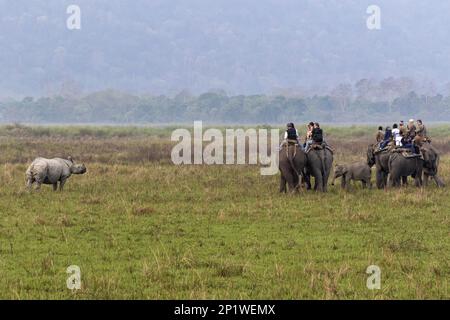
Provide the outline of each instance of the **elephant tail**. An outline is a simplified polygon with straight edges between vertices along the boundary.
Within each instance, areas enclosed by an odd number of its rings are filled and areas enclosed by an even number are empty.
[[[436,157],[435,169],[435,173],[437,176],[439,166],[440,158],[439,154],[437,154]]]
[[[288,146],[287,151],[287,157],[292,169],[293,169],[295,173],[299,176],[300,174],[295,167],[294,163],[293,162],[294,157],[295,159],[296,153],[296,147],[294,144],[293,148],[294,146],[294,152],[291,158],[290,153],[290,149]]]
[[[326,166],[325,168],[326,160],[326,152],[325,148],[319,151],[319,157],[321,161],[322,165],[322,176],[324,176],[326,172]]]
[[[388,168],[389,172],[392,172],[392,164],[393,160],[397,157],[397,154],[393,153],[395,154],[391,154],[388,160]]]

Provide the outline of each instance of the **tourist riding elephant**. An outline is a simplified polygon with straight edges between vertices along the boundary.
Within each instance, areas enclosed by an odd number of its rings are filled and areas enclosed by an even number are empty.
[[[300,184],[300,176],[303,172],[307,161],[306,153],[297,145],[291,144],[282,147],[279,152],[279,169],[281,174],[280,181],[280,192],[286,192],[286,183],[288,186],[290,192],[295,192],[299,190]]]
[[[443,187],[446,185],[443,181],[438,175],[439,160],[440,160],[439,152],[431,145],[432,144],[427,142],[422,145],[421,150],[424,158],[423,175],[423,185],[427,187],[429,178],[432,177],[438,187]]]
[[[307,153],[298,146],[290,145],[288,147],[284,146],[280,151],[279,156],[279,168],[281,173],[280,182],[280,192],[286,192],[286,184],[288,185],[289,191],[294,192],[298,190],[300,186],[300,175],[304,176],[309,189],[311,189],[309,175],[313,176],[315,180],[314,190],[326,192],[328,180],[331,171],[333,160],[333,153],[328,148],[320,149],[312,149]]]
[[[415,184],[418,188],[422,186],[422,175],[424,160],[420,156],[412,157],[406,157],[400,152],[392,152],[389,158],[389,186],[396,187],[400,186],[402,177],[412,176],[415,180]]]
[[[346,188],[348,191],[349,185],[351,180],[361,181],[363,189],[367,186],[370,188],[372,187],[371,178],[371,169],[369,165],[365,162],[356,162],[356,163],[340,165],[338,163],[335,167],[334,173],[334,177],[332,183],[333,186],[336,178],[342,177],[341,184],[342,188]]]

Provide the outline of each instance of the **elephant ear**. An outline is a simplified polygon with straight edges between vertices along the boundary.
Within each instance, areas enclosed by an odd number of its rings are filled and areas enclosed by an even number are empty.
[[[346,166],[342,166],[342,171],[344,175],[348,173],[348,167]]]

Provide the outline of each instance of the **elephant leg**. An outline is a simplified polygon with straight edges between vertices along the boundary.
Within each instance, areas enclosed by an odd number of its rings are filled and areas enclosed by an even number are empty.
[[[345,179],[345,190],[348,191],[350,190],[350,185],[351,179],[347,177]]]
[[[383,174],[382,172],[377,170],[376,175],[376,185],[378,189],[381,189],[385,186],[383,185],[384,179]]]
[[[421,187],[421,185],[422,185],[419,177],[417,176],[416,175],[415,182],[415,186],[417,187]]]
[[[287,183],[285,178],[283,174],[284,173],[281,173],[280,180],[280,187],[279,192],[282,193],[286,193],[287,191],[286,187],[286,183]]]
[[[345,189],[346,188],[346,184],[345,175],[344,175],[342,176],[341,177],[341,189]]]
[[[393,174],[392,176],[392,172],[389,177],[388,186],[389,187],[395,187],[395,180]]]
[[[422,187],[423,183],[422,177],[422,173],[421,171],[417,173],[415,179],[417,179],[417,183],[418,185],[416,186],[421,187]]]
[[[294,178],[294,190],[295,192],[299,191],[300,187],[300,176],[296,174],[295,174],[293,178]]]
[[[328,181],[331,173],[332,163],[328,165],[326,162],[325,165],[323,176],[323,191],[326,192],[328,191]]]
[[[361,182],[363,190],[364,189],[368,188],[367,187],[367,184],[365,180],[362,180]]]
[[[57,191],[58,184],[56,183],[58,182],[52,184],[53,188],[53,191]]]
[[[326,192],[328,191],[328,181],[330,172],[328,171],[327,170],[323,177],[323,191]]]
[[[307,190],[311,190],[312,186],[311,185],[311,178],[309,173],[305,173],[304,176],[306,187]]]
[[[383,187],[387,186],[388,174],[384,172],[383,173]]]
[[[323,192],[324,191],[323,186],[323,178],[321,170],[317,169],[313,170],[313,175],[315,179],[314,190],[321,192]]]
[[[441,187],[445,187],[445,183],[443,181],[439,176],[435,175],[434,174],[433,178],[437,186],[441,188]]]
[[[396,176],[394,182],[395,180],[395,187],[400,188],[402,185],[403,177],[401,176]]]
[[[299,187],[300,189],[305,188],[305,183],[306,185],[304,174],[302,174],[304,173],[300,174],[299,179]]]
[[[393,177],[393,181],[392,179],[393,183],[392,186],[396,188],[400,186],[400,178],[396,177]]]
[[[426,173],[424,173],[423,176],[423,184],[426,188],[428,185],[429,179],[429,175]]]
[[[287,183],[289,192],[291,192],[295,191],[295,183],[294,174],[296,173],[290,173],[286,175],[285,174],[285,179]]]
[[[407,186],[408,184],[407,178],[409,177],[405,176],[402,176],[401,179],[402,180],[402,184],[403,186]]]

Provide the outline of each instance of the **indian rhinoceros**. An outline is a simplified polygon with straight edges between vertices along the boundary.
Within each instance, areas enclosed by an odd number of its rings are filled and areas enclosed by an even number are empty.
[[[54,192],[57,190],[58,182],[60,182],[59,188],[62,192],[66,180],[73,174],[84,174],[86,171],[84,164],[75,164],[72,158],[64,159],[60,158],[48,159],[40,157],[34,160],[26,171],[27,183],[27,187],[31,190],[33,183],[36,183],[36,190],[40,190],[41,184],[52,184]]]

